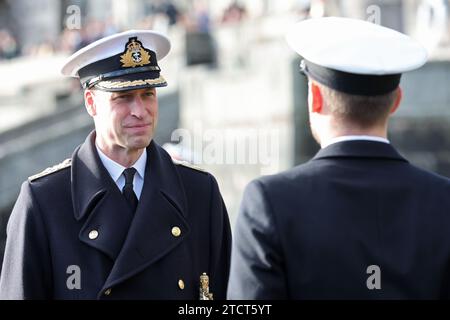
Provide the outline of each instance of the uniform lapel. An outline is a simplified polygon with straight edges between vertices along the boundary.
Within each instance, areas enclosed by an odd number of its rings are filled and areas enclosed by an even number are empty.
[[[112,270],[104,286],[103,290],[115,285],[133,276],[161,258],[181,243],[189,233],[190,229],[186,219],[187,212],[185,195],[180,178],[169,155],[153,141],[147,149],[147,162],[143,189],[135,215],[124,244],[115,262]],[[177,226],[181,231],[181,235],[173,235],[171,230]]]
[[[117,258],[125,240],[133,217],[131,211],[124,200],[121,193],[107,171],[103,166],[95,148],[95,132],[92,132],[81,147],[75,151],[72,160],[72,195],[75,218],[79,221],[84,221],[79,234],[79,239],[86,244],[101,251],[113,260]],[[95,238],[95,231],[97,235]]]

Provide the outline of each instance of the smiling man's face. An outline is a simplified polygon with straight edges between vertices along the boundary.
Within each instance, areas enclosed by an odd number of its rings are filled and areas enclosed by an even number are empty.
[[[114,153],[124,151],[128,153],[138,150],[146,148],[150,143],[153,138],[156,127],[158,115],[158,103],[155,88],[144,88],[134,90],[115,92],[106,92],[98,90],[88,90],[85,94],[87,108],[89,113],[94,119],[97,137],[97,142],[102,151],[109,155],[114,155]]]

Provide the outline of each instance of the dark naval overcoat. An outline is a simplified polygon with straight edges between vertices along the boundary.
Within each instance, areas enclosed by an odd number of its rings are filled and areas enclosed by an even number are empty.
[[[235,299],[429,299],[450,298],[450,180],[446,178],[418,168],[408,162],[389,144],[370,141],[348,141],[333,144],[323,149],[309,162],[283,173],[257,179],[247,187],[235,228],[228,297]]]
[[[7,226],[7,241],[0,283],[0,298],[7,299],[199,299],[200,276],[205,272],[209,277],[209,288],[215,300],[225,298],[229,267],[231,236],[228,215],[215,178],[211,174],[180,164],[176,164],[166,152],[154,142],[149,145],[144,185],[136,213],[132,213],[120,191],[102,164],[95,147],[95,131],[73,154],[72,158],[24,182]]]

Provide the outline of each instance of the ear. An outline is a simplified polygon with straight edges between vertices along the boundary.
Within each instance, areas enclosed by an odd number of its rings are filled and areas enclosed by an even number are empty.
[[[403,95],[402,90],[399,86],[397,90],[397,95],[393,106],[392,107],[390,111],[390,114],[393,114],[398,108],[401,102],[402,98]]]
[[[94,99],[94,95],[92,91],[88,89],[84,91],[84,95],[85,105],[87,111],[90,116],[93,117],[96,115],[96,107]]]
[[[313,82],[311,84],[311,90],[310,94],[312,95],[311,100],[311,112],[316,113],[321,113],[323,108],[323,99],[322,94],[318,85]]]

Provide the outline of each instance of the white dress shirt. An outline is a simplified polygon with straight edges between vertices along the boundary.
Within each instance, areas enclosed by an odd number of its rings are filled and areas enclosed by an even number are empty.
[[[348,136],[343,136],[332,138],[322,145],[322,149],[332,144],[345,141],[356,141],[360,140],[367,141],[373,141],[385,143],[390,144],[389,140],[386,139],[378,136],[358,135],[346,135]]]
[[[104,154],[96,144],[97,150],[101,161],[115,183],[121,192],[125,184],[125,178],[122,172],[127,168],[114,161]],[[142,154],[132,167],[136,169],[136,173],[133,180],[133,188],[136,195],[139,201],[142,190],[144,182],[145,169],[146,165],[147,157],[146,149],[145,148]]]

